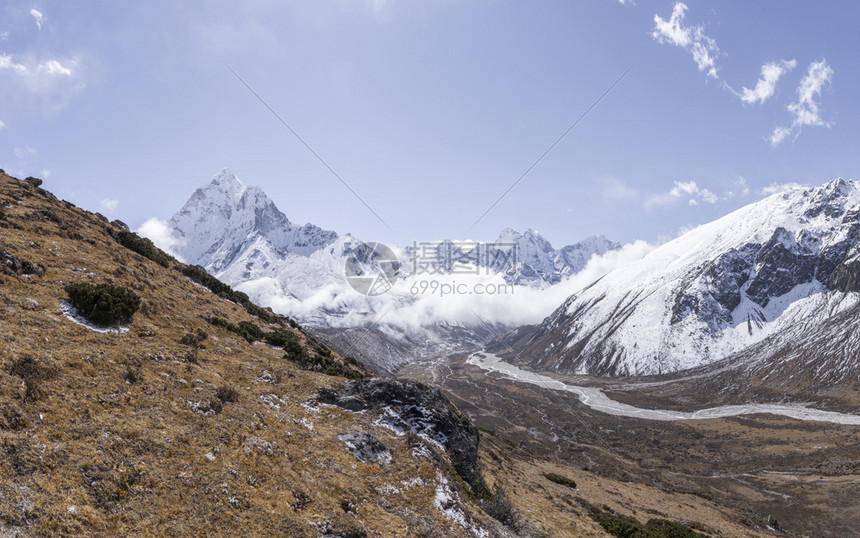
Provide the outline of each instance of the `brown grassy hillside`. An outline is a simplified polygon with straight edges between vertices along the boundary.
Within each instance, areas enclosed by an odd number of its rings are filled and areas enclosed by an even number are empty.
[[[115,237],[123,227],[61,201],[34,185],[0,174],[0,243],[3,271],[0,275],[0,493],[0,533],[49,534],[255,535],[314,536],[329,532],[344,536],[473,535],[433,503],[444,481],[452,499],[449,509],[461,513],[467,525],[492,529],[494,522],[476,506],[439,453],[412,454],[417,440],[373,423],[378,415],[313,405],[318,388],[342,385],[347,379],[323,371],[359,376],[362,372],[282,320],[269,324],[188,279],[174,260],[166,268],[120,245]],[[125,333],[101,333],[68,319],[61,309],[67,283],[107,283],[133,290],[142,300]],[[291,333],[304,349],[306,361],[298,364],[284,358],[284,351],[259,342],[253,343],[206,320],[216,317],[233,324],[252,323],[264,331],[279,330]],[[337,437],[341,434],[367,430],[392,451],[392,464],[359,463]],[[314,360],[328,356],[330,368],[314,368]]]

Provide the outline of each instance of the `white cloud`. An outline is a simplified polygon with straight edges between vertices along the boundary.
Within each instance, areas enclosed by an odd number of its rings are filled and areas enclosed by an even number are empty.
[[[788,105],[787,109],[795,118],[789,126],[777,126],[768,139],[773,147],[779,146],[788,136],[793,135],[796,140],[804,126],[819,126],[830,127],[831,123],[822,118],[815,99],[820,96],[823,88],[831,82],[834,72],[825,59],[818,62],[814,62],[809,65],[808,72],[801,81],[797,89],[797,100]]]
[[[118,207],[119,201],[114,199],[106,199],[108,198],[100,200],[100,205],[102,209],[109,213],[113,213]]]
[[[725,192],[724,195],[724,199],[732,199],[736,197],[743,198],[747,197],[751,192],[744,177],[740,176],[733,184],[732,189]]]
[[[34,19],[39,29],[41,29],[44,18],[43,13],[42,13],[34,8],[32,9],[31,9],[29,13]]]
[[[1,120],[0,121],[0,130],[1,130],[5,127],[5,123]]]
[[[670,190],[670,194],[674,197],[680,197],[686,194],[690,196],[695,195],[698,190],[697,185],[695,181],[686,182],[678,182],[676,181],[673,188]]]
[[[33,80],[37,78],[46,76],[50,78],[57,77],[72,77],[78,64],[78,60],[74,59],[66,59],[62,60],[54,59],[50,59],[43,62],[34,62],[22,63],[14,60],[11,55],[3,54],[0,57],[0,70],[5,69],[20,77]]]
[[[780,184],[775,182],[761,189],[761,194],[765,196],[769,196],[775,194],[798,188],[805,188],[805,186],[795,182],[782,183]]]
[[[22,148],[14,148],[14,153],[17,159],[21,161],[26,161],[38,158],[38,153],[36,149],[29,146],[26,146]]]
[[[708,189],[703,189],[699,191],[699,195],[700,199],[706,203],[712,204],[716,203],[719,199],[719,197]]]
[[[265,302],[277,312],[300,318],[318,315],[319,309],[336,308],[345,312],[344,316],[330,319],[336,326],[349,327],[368,325],[376,319],[381,319],[380,330],[391,333],[408,332],[414,337],[423,337],[423,328],[441,323],[453,325],[481,326],[477,316],[491,325],[515,326],[538,323],[557,308],[563,299],[578,291],[612,270],[639,259],[656,247],[641,240],[600,256],[592,256],[582,271],[555,285],[541,289],[522,286],[503,294],[413,294],[409,290],[427,276],[411,275],[397,282],[389,293],[375,297],[359,296],[346,282],[329,284],[314,289],[312,294],[299,299],[285,292],[279,283],[267,277],[240,284],[237,288],[253,297],[265,297]],[[466,284],[471,290],[475,284],[505,286],[502,275],[472,275],[467,282],[464,275],[434,275],[432,279],[442,285]]]
[[[3,31],[5,32],[0,33],[0,41],[8,41],[9,37],[9,32],[7,31]]]
[[[605,200],[619,200],[634,198],[638,192],[622,181],[615,178],[607,178],[601,181],[603,184],[602,195]]]
[[[179,260],[184,261],[177,254],[176,250],[185,244],[185,241],[180,238],[174,236],[167,222],[154,217],[144,222],[136,231],[139,235],[149,238],[157,246],[162,250],[173,256]]]
[[[701,202],[713,204],[719,201],[720,197],[708,189],[703,189],[699,187],[695,181],[683,182],[675,181],[673,187],[667,192],[649,195],[642,204],[647,210],[657,206],[668,205],[672,204],[686,197],[688,205],[695,206]]]
[[[46,113],[51,114],[62,108],[85,88],[83,62],[79,57],[67,58],[55,57],[39,58],[32,54],[18,55],[0,54],[0,85],[3,89],[5,98],[12,100],[18,106],[38,106]]]
[[[743,101],[749,103],[763,103],[768,99],[773,96],[777,82],[784,74],[796,67],[796,60],[784,61],[778,62],[770,62],[761,66],[761,75],[753,89],[743,87],[740,96]]]
[[[661,44],[667,43],[684,48],[690,52],[700,71],[705,72],[710,78],[718,79],[715,57],[719,55],[720,51],[715,41],[705,34],[702,25],[684,26],[685,14],[688,8],[683,2],[677,2],[668,21],[658,15],[654,15],[655,28],[650,35]]]
[[[23,76],[27,76],[29,73],[29,69],[25,65],[13,61],[11,55],[0,54],[0,70],[7,69],[11,71],[12,73]]]
[[[42,73],[46,73],[50,76],[65,76],[69,77],[73,75],[73,65],[69,63],[65,65],[56,60],[50,60],[37,66],[37,70]]]
[[[777,126],[774,130],[769,138],[770,143],[773,147],[777,147],[779,145],[791,134],[792,130],[791,128],[781,126]]]

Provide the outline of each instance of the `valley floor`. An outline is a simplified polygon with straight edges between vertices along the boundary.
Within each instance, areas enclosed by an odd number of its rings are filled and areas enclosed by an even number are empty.
[[[643,522],[654,516],[684,522],[704,533],[731,536],[783,535],[794,536],[850,536],[860,523],[860,428],[854,425],[798,420],[766,414],[679,421],[658,421],[605,414],[583,405],[575,394],[512,381],[497,373],[489,373],[468,362],[467,353],[410,365],[398,373],[403,376],[433,382],[442,387],[448,397],[482,429],[482,458],[492,478],[503,483],[527,519],[531,512],[562,526],[567,513],[587,512],[590,506],[603,506]],[[579,488],[563,492],[540,476],[545,472],[557,472],[575,480]],[[635,390],[624,390],[625,403],[638,407],[663,407],[650,396],[637,403]]]

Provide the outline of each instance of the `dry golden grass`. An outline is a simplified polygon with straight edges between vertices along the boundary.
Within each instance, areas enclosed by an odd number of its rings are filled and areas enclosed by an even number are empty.
[[[307,406],[317,388],[342,384],[345,379],[299,369],[276,348],[247,342],[227,330],[209,325],[204,318],[215,315],[235,324],[247,320],[272,329],[231,302],[219,298],[172,268],[165,268],[119,245],[110,234],[110,224],[22,181],[0,174],[0,246],[14,259],[45,271],[26,275],[8,265],[0,281],[0,534],[19,532],[29,535],[217,535],[316,536],[328,531],[353,536],[472,536],[471,532],[448,519],[433,503],[441,478],[445,478],[459,500],[456,506],[470,522],[492,531],[497,526],[464,491],[438,451],[428,456],[414,455],[411,436],[400,436],[374,423],[375,413],[354,414],[336,408]],[[101,333],[71,321],[61,312],[65,284],[73,282],[108,283],[133,289],[143,301],[126,333]],[[368,431],[390,448],[395,460],[388,465],[358,463],[337,438],[338,433]],[[25,375],[13,366],[25,356],[33,358]],[[202,342],[185,337],[201,329],[208,335]]]

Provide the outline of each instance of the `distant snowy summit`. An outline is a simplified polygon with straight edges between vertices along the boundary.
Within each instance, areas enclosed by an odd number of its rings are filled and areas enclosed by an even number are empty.
[[[433,255],[443,272],[457,271],[458,265],[468,264],[502,274],[509,284],[543,287],[555,284],[582,270],[592,256],[599,255],[620,248],[620,244],[610,241],[601,235],[592,236],[574,244],[556,249],[537,232],[528,227],[523,234],[510,228],[505,228],[495,241],[487,242],[455,241],[447,240],[431,243],[434,247]],[[406,248],[407,255],[420,263],[420,256],[414,251],[426,249],[427,244],[417,244]]]
[[[797,327],[823,325],[860,298],[860,184],[840,178],[814,188],[797,188],[769,197],[695,229],[655,249],[645,257],[617,269],[573,295],[535,330],[517,333],[511,341],[520,356],[539,369],[602,375],[636,375],[666,373],[708,364],[744,350],[772,336],[778,342],[781,335],[798,334]]]
[[[170,220],[170,227],[183,244],[177,252],[190,263],[201,265],[216,273],[223,271],[237,260],[249,245],[263,243],[274,252],[288,253],[307,256],[338,239],[338,235],[311,224],[296,226],[285,216],[259,187],[247,187],[226,167],[207,184],[197,189],[185,204]]]
[[[350,302],[344,270],[347,258],[362,242],[349,235],[342,236],[312,224],[294,225],[259,187],[247,187],[226,167],[209,182],[196,190],[181,209],[170,219],[169,226],[180,246],[173,249],[188,263],[200,265],[219,278],[249,294],[252,299],[306,322],[328,325],[346,309],[355,309],[356,305]],[[595,236],[557,250],[534,230],[527,229],[523,234],[506,228],[494,242],[480,243],[484,256],[476,257],[474,245],[448,240],[416,243],[396,250],[402,253],[404,271],[417,271],[417,248],[426,254],[428,245],[435,251],[433,271],[449,272],[458,264],[471,262],[483,268],[503,274],[506,281],[515,285],[543,286],[554,284],[580,271],[591,257],[621,247],[601,236]],[[296,305],[327,289],[330,289],[328,304]]]

